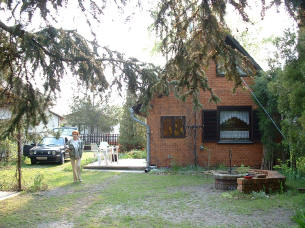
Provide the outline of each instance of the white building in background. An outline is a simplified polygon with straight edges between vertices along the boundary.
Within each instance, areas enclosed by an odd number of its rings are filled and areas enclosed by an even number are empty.
[[[11,118],[11,111],[6,107],[0,107],[0,120],[6,120]]]
[[[47,123],[45,126],[43,122],[42,122],[37,126],[33,128],[30,128],[29,131],[31,133],[35,133],[40,134],[47,133],[51,131],[55,128],[56,128],[60,127],[63,120],[63,117],[60,115],[50,110],[47,110],[46,113],[47,119]]]
[[[63,117],[60,115],[50,110],[48,110],[46,111],[47,119],[47,123],[46,125],[42,122],[37,126],[29,129],[29,132],[32,133],[43,134],[51,131],[55,128],[56,128],[60,127],[63,120]],[[6,120],[11,118],[12,114],[8,107],[0,107],[0,120]]]

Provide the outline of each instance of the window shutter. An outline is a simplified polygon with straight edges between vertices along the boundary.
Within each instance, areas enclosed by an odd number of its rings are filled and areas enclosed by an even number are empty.
[[[253,113],[253,140],[256,141],[260,141],[261,137],[261,134],[259,130],[259,123],[258,110],[254,110]]]
[[[204,128],[203,126],[203,142],[206,141],[218,141],[218,131],[217,122],[218,124],[217,117],[217,110],[203,110],[202,115]]]

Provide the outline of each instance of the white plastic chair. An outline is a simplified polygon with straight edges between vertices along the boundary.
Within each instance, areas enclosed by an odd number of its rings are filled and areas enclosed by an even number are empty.
[[[101,157],[101,153],[103,153],[104,159],[107,166],[109,161],[110,163],[111,161],[111,159],[109,159],[109,146],[108,142],[100,142],[99,147],[99,157]],[[99,160],[99,166],[100,164],[100,158]]]

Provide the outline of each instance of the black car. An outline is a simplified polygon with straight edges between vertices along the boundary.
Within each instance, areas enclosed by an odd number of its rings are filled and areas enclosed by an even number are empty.
[[[65,163],[65,159],[69,158],[69,153],[67,152],[67,148],[66,144],[69,138],[65,137],[61,137],[57,138],[52,136],[49,137],[44,137],[40,143],[29,150],[29,152],[28,156],[31,160],[31,164],[35,164],[38,162],[55,162],[61,164]]]

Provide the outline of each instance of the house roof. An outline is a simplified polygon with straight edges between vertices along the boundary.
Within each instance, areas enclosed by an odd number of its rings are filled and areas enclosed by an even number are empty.
[[[225,39],[225,43],[235,49],[236,49],[245,56],[248,57],[251,62],[256,70],[259,71],[263,70],[260,66],[252,57],[240,44],[233,36],[229,35],[227,35]],[[137,104],[132,107],[133,111],[134,109],[135,114],[142,116],[144,116],[146,115],[140,112],[140,111],[142,104]]]
[[[64,118],[64,117],[60,115],[49,109],[48,110],[49,112],[57,116],[62,119]]]
[[[231,47],[236,49],[245,56],[249,58],[251,62],[257,71],[263,70],[260,66],[250,55],[240,44],[235,38],[230,35],[227,35],[225,40],[226,44],[230,45]]]

